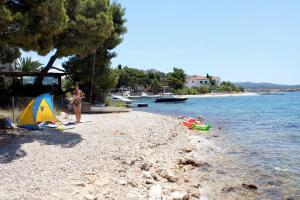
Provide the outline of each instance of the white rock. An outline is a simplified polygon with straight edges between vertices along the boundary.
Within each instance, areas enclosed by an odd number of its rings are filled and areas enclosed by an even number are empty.
[[[127,183],[127,181],[125,180],[119,180],[119,184],[122,185],[126,185]]]
[[[84,182],[78,182],[73,185],[77,186],[84,187],[86,186]]]
[[[175,191],[176,192],[172,192],[171,195],[171,199],[174,200],[184,200],[188,199],[187,194],[185,192]]]
[[[87,200],[94,200],[98,199],[94,196],[90,194],[88,194],[83,197]]]
[[[161,200],[162,196],[162,188],[160,184],[154,184],[149,190],[148,200]]]
[[[146,171],[143,172],[143,177],[148,178],[146,179],[151,179],[152,177],[150,172]]]

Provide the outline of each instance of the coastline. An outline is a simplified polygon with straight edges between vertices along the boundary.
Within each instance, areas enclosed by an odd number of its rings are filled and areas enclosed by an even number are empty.
[[[249,96],[257,96],[260,94],[249,92],[246,92],[242,93],[213,93],[197,95],[181,95],[184,96],[191,98],[198,98],[215,97],[232,97]]]
[[[242,93],[210,93],[206,94],[190,95],[177,95],[175,96],[179,96],[191,98],[199,98],[216,97],[232,97],[249,96],[258,96],[259,94],[252,92],[244,92]],[[162,96],[160,95],[151,95],[147,96],[129,96],[127,97],[131,99],[148,98],[156,98]]]
[[[254,198],[255,194],[241,187],[242,182],[226,173],[222,165],[226,162],[230,162],[223,157],[222,149],[215,144],[214,140],[222,140],[222,136],[215,130],[208,133],[195,132],[187,129],[180,124],[180,120],[172,117],[149,113],[135,111],[128,113],[103,114],[97,115],[83,115],[84,123],[79,124],[73,129],[62,132],[50,131],[38,131],[30,132],[20,139],[1,148],[0,161],[0,174],[2,178],[0,182],[0,199],[13,199],[17,198],[34,199],[78,199],[181,199],[189,197],[189,199],[225,199]],[[238,192],[232,192],[230,188],[234,186]]]

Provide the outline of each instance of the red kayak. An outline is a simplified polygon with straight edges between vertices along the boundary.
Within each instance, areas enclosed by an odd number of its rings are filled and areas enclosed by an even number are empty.
[[[187,120],[183,122],[183,125],[189,128],[193,128],[192,127],[193,124],[198,125],[202,123],[199,121],[194,120],[196,119],[191,118],[189,119],[187,119]]]

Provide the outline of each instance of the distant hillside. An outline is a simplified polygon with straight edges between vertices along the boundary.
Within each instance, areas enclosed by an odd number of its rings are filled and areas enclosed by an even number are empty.
[[[245,82],[235,82],[234,84],[238,86],[240,86],[246,89],[299,89],[300,87],[300,85],[283,85],[279,84],[265,83],[261,83]]]

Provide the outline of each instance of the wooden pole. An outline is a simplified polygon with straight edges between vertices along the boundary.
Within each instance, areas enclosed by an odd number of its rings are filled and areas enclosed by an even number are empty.
[[[15,108],[14,103],[15,105],[14,100],[14,96],[12,96],[12,105],[13,115],[12,119],[13,118],[12,120],[14,124],[15,121]]]
[[[90,98],[90,102],[92,105],[93,101],[92,103],[93,91],[94,77],[95,64],[96,60],[96,53],[95,51],[94,57],[92,71],[92,78],[91,85]]]

